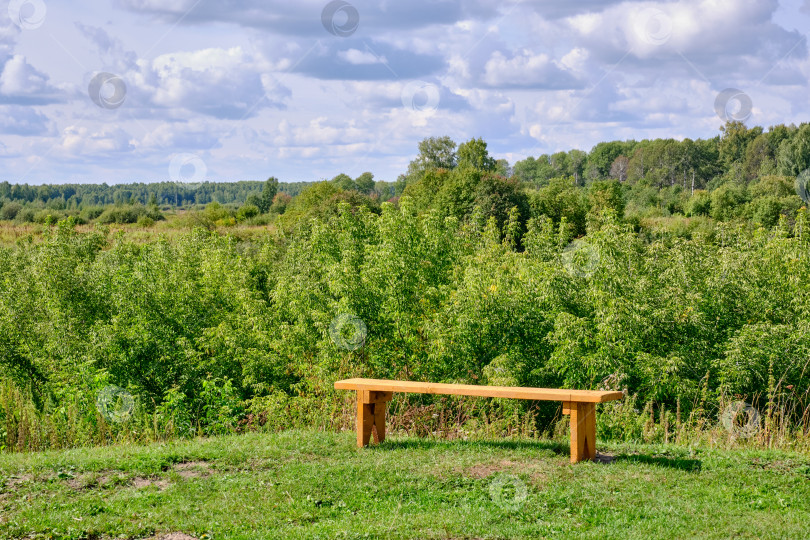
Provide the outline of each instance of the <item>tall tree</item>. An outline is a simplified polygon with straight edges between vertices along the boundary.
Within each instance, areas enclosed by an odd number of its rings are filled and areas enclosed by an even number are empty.
[[[351,177],[344,173],[341,173],[332,178],[330,182],[334,184],[344,191],[348,191],[357,189],[355,182]]]
[[[275,177],[271,177],[266,180],[263,188],[260,200],[260,204],[259,208],[262,213],[267,213],[271,207],[275,196],[278,191],[278,181]]]
[[[361,193],[365,194],[369,194],[375,188],[374,175],[370,172],[364,172],[354,181],[357,190]]]
[[[627,157],[623,155],[619,155],[614,161],[611,166],[610,173],[610,177],[616,179],[620,182],[625,182],[627,178],[629,161]]]
[[[728,121],[721,129],[722,134],[718,146],[721,161],[726,169],[731,169],[734,164],[742,164],[748,147],[754,139],[762,133],[762,127],[756,127],[749,130],[742,121]]]
[[[780,174],[788,176],[796,176],[810,168],[810,124],[802,124],[798,130],[791,134],[790,138],[783,140],[780,145],[777,156],[778,169]]]
[[[487,149],[487,143],[481,138],[476,139],[474,138],[458,146],[457,155],[457,165],[460,167],[470,167],[477,170],[491,172],[495,171],[496,165],[495,159],[490,156]]]
[[[419,153],[415,159],[409,163],[407,175],[409,181],[413,181],[418,180],[425,171],[439,169],[453,169],[456,165],[456,143],[448,136],[432,137],[423,139],[418,145]]]

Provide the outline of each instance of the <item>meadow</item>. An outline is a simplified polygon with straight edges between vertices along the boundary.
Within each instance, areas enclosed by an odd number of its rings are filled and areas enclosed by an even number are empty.
[[[810,496],[810,460],[807,455],[755,449],[733,450],[675,445],[601,444],[601,450],[610,454],[611,463],[568,464],[566,442],[526,438],[455,441],[400,437],[358,452],[351,433],[291,430],[276,434],[245,434],[141,446],[128,445],[91,449],[0,456],[4,487],[0,495],[0,536],[43,539],[166,538],[235,539],[276,538],[610,538],[800,538],[806,536]]]

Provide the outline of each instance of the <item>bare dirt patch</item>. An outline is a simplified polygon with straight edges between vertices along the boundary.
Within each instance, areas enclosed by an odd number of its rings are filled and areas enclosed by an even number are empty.
[[[168,480],[160,478],[152,477],[135,477],[132,481],[132,485],[136,488],[141,489],[153,486],[157,487],[161,490],[165,489],[171,484]]]
[[[4,490],[9,491],[13,490],[23,484],[34,481],[34,476],[31,474],[24,474],[22,475],[17,475],[5,477],[4,479],[0,480],[0,489]]]
[[[175,464],[174,470],[181,478],[188,479],[208,476],[211,472],[211,467],[204,461],[192,461]]]
[[[150,537],[145,540],[197,540],[197,537],[192,536],[184,533],[176,532],[171,533],[165,533]]]
[[[478,464],[463,470],[459,471],[463,476],[467,476],[475,478],[486,478],[497,472],[509,469],[512,469],[519,464],[509,460],[502,460],[502,461],[495,463]]]

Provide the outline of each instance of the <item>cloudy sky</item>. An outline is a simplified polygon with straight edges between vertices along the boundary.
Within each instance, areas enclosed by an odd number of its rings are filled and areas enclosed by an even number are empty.
[[[91,3],[62,0],[0,0],[0,180],[30,183],[229,180],[262,179],[272,175],[283,181],[308,181],[372,171],[377,179],[394,180],[416,153],[417,142],[428,136],[450,135],[456,142],[482,136],[495,157],[514,162],[527,156],[575,148],[587,150],[601,140],[660,137],[713,137],[727,116],[745,118],[748,126],[810,121],[810,63],[807,40],[810,29],[810,0],[694,0],[647,2],[596,0],[337,0],[333,1],[217,0],[103,0]]]

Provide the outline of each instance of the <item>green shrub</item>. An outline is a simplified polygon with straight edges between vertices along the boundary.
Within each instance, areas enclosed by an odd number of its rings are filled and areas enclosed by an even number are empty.
[[[0,219],[7,220],[14,220],[18,214],[22,209],[22,204],[15,202],[7,202],[0,209]]]
[[[236,215],[237,221],[242,222],[246,220],[250,219],[260,214],[259,208],[257,206],[245,204],[238,211]]]
[[[696,190],[688,200],[685,206],[685,212],[687,216],[709,216],[711,211],[711,198],[710,194],[703,190]]]
[[[142,215],[138,217],[137,224],[140,227],[145,228],[149,228],[153,226],[155,222],[152,218],[146,215]]]
[[[144,216],[156,221],[164,220],[165,218],[158,208],[153,206],[147,207],[140,205],[126,205],[124,206],[116,206],[105,209],[98,217],[97,222],[104,224],[126,224],[137,223],[140,217]]]
[[[104,208],[99,206],[90,206],[92,207],[87,207],[81,210],[80,215],[83,219],[89,222],[97,219],[104,212]]]
[[[16,214],[15,221],[21,223],[31,223],[35,222],[36,212],[34,209],[28,207],[24,207]]]

